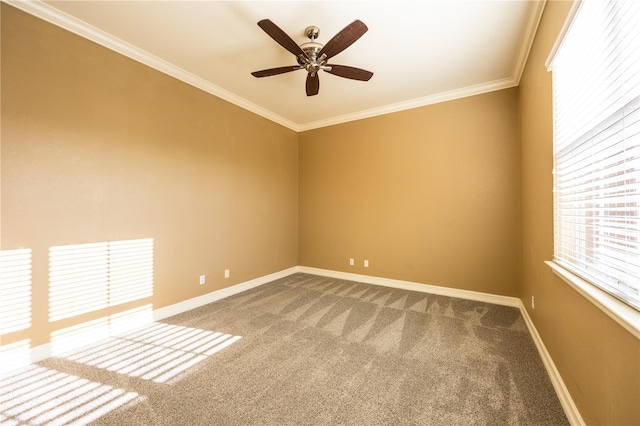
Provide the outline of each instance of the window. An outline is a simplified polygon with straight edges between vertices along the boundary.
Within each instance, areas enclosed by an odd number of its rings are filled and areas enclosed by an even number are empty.
[[[553,77],[554,133],[554,262],[639,310],[640,306],[640,30],[640,2],[633,0],[584,0],[579,5],[551,60],[550,67]]]

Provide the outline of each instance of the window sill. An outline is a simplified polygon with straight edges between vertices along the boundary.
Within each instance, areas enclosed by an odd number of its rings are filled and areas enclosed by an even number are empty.
[[[630,332],[637,338],[640,339],[640,312],[605,292],[588,282],[565,269],[551,260],[544,262],[551,268],[553,272],[600,309]]]

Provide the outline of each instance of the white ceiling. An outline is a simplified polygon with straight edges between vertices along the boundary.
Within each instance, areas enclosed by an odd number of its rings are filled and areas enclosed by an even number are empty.
[[[316,1],[25,1],[5,0],[10,4],[81,35],[290,128],[300,131],[391,112],[517,85],[544,6],[544,0]],[[316,24],[320,29],[319,43],[324,43],[357,18],[370,28],[358,41],[332,59],[332,63],[362,68],[374,72],[373,78],[367,82],[346,79],[320,72],[320,93],[308,98],[305,93],[306,72],[302,70],[259,79],[250,75],[252,71],[296,64],[294,56],[276,43],[256,24],[265,17],[270,19],[300,44],[308,40],[304,34],[305,27]]]

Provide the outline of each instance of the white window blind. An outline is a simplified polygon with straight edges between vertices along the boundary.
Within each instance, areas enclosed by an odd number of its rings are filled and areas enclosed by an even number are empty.
[[[551,63],[553,79],[554,135],[554,261],[632,306],[640,310],[640,42],[640,0],[585,0],[581,4]]]

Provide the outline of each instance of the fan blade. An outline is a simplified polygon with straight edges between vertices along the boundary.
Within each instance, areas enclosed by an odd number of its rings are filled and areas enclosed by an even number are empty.
[[[306,80],[306,90],[307,96],[313,96],[318,94],[319,90],[319,78],[317,73],[312,75],[313,74],[309,73]]]
[[[366,25],[359,20],[353,22],[338,33],[324,45],[318,54],[318,58],[324,53],[328,59],[336,55],[344,50],[360,38],[368,29]]]
[[[287,50],[297,57],[301,54],[306,57],[305,53],[295,41],[274,23],[268,19],[263,19],[257,23],[270,37]]]
[[[274,68],[257,71],[251,73],[253,76],[258,78],[270,76],[277,75],[297,70],[304,69],[299,65],[297,66],[290,66]]]
[[[350,79],[363,81],[367,81],[373,76],[372,72],[366,70],[348,66],[339,65],[331,64],[327,64],[328,67],[331,67],[331,70],[324,70],[327,72],[337,76]]]

